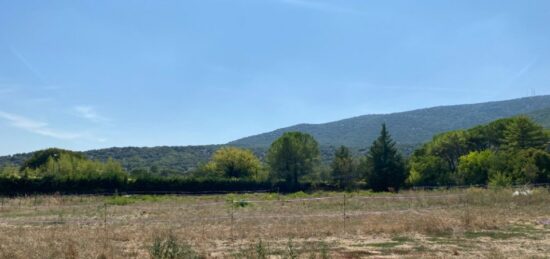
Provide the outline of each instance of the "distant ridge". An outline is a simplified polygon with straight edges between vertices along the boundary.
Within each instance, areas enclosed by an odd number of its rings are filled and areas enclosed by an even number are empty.
[[[403,153],[408,154],[417,146],[429,140],[436,134],[452,130],[469,128],[480,124],[484,124],[500,118],[510,117],[523,114],[529,116],[547,128],[550,128],[550,95],[501,101],[460,105],[442,106],[389,114],[367,115],[321,124],[301,124],[233,141],[226,144],[236,146],[251,148],[258,156],[262,157],[272,142],[286,131],[303,131],[311,134],[320,142],[322,158],[325,162],[330,160],[336,146],[347,145],[356,151],[363,152],[379,134],[380,126],[385,121],[397,145]],[[121,162],[126,169],[150,169],[154,167],[160,170],[172,170],[182,172],[195,168],[199,164],[207,161],[216,150],[225,145],[207,145],[203,146],[173,146],[151,147],[116,147],[104,149],[92,150],[83,153],[92,159],[106,160],[110,157]],[[0,166],[8,164],[19,165],[32,154],[26,153],[0,157]]]
[[[436,134],[452,130],[463,129],[486,123],[501,118],[524,114],[528,115],[532,114],[534,119],[542,120],[543,124],[550,121],[550,95],[473,104],[442,106],[388,114],[365,115],[322,124],[301,124],[233,141],[227,144],[245,147],[266,147],[285,132],[292,131],[302,131],[313,135],[321,145],[333,146],[344,145],[357,148],[363,148],[369,146],[379,133],[380,125],[385,122],[393,137],[397,143],[408,145],[422,143],[428,141]]]

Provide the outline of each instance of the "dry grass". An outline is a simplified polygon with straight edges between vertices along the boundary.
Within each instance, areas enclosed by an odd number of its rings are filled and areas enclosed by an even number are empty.
[[[199,196],[128,196],[111,197],[91,196],[39,196],[4,199],[0,200],[0,258],[150,258],[149,250],[157,233],[170,232],[182,243],[189,244],[200,256],[208,258],[269,258],[303,258],[420,257],[486,257],[491,258],[514,257],[541,257],[550,254],[550,226],[546,223],[550,217],[550,193],[545,189],[538,189],[530,196],[512,197],[512,190],[491,190],[472,189],[466,190],[414,192],[405,192],[398,194],[347,193],[344,219],[344,193],[297,194],[282,196],[275,194],[219,195]]]

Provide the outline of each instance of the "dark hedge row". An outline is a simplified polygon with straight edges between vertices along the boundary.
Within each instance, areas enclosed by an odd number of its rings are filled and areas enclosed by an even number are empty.
[[[197,180],[182,178],[141,178],[128,180],[117,178],[91,178],[69,179],[50,177],[37,178],[39,179],[21,178],[0,178],[0,195],[9,196],[35,194],[51,194],[55,193],[64,194],[113,194],[117,193],[140,194],[197,193],[213,193],[278,190],[270,182],[258,182],[243,180]]]

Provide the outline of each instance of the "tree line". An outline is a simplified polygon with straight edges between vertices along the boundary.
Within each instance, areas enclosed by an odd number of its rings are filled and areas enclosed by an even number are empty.
[[[407,160],[400,154],[386,127],[383,123],[379,136],[371,145],[366,155],[354,156],[349,148],[342,146],[336,149],[331,163],[327,165],[321,163],[319,145],[310,134],[299,132],[287,132],[272,143],[262,162],[251,150],[234,147],[222,147],[213,154],[210,160],[188,174],[169,174],[164,176],[139,169],[127,172],[117,161],[110,159],[105,162],[90,160],[81,153],[54,148],[35,152],[21,167],[7,166],[0,171],[0,194],[64,192],[71,193],[173,191],[237,191],[270,189],[277,188],[284,191],[319,189],[347,190],[361,188],[376,191],[397,191],[401,188],[417,186],[483,185],[508,186],[513,184],[550,183],[550,172],[549,133],[528,118],[521,116],[497,121],[470,129],[449,132],[438,135],[418,149]]]

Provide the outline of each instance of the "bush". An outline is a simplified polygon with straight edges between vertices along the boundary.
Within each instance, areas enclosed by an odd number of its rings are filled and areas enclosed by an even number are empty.
[[[513,182],[512,177],[509,176],[501,172],[496,172],[492,174],[489,179],[489,187],[494,188],[499,188],[508,187],[512,186]]]
[[[149,249],[149,253],[153,259],[189,259],[200,258],[196,252],[192,248],[188,243],[178,241],[176,237],[171,233],[165,233],[160,235],[155,236],[153,244]]]

